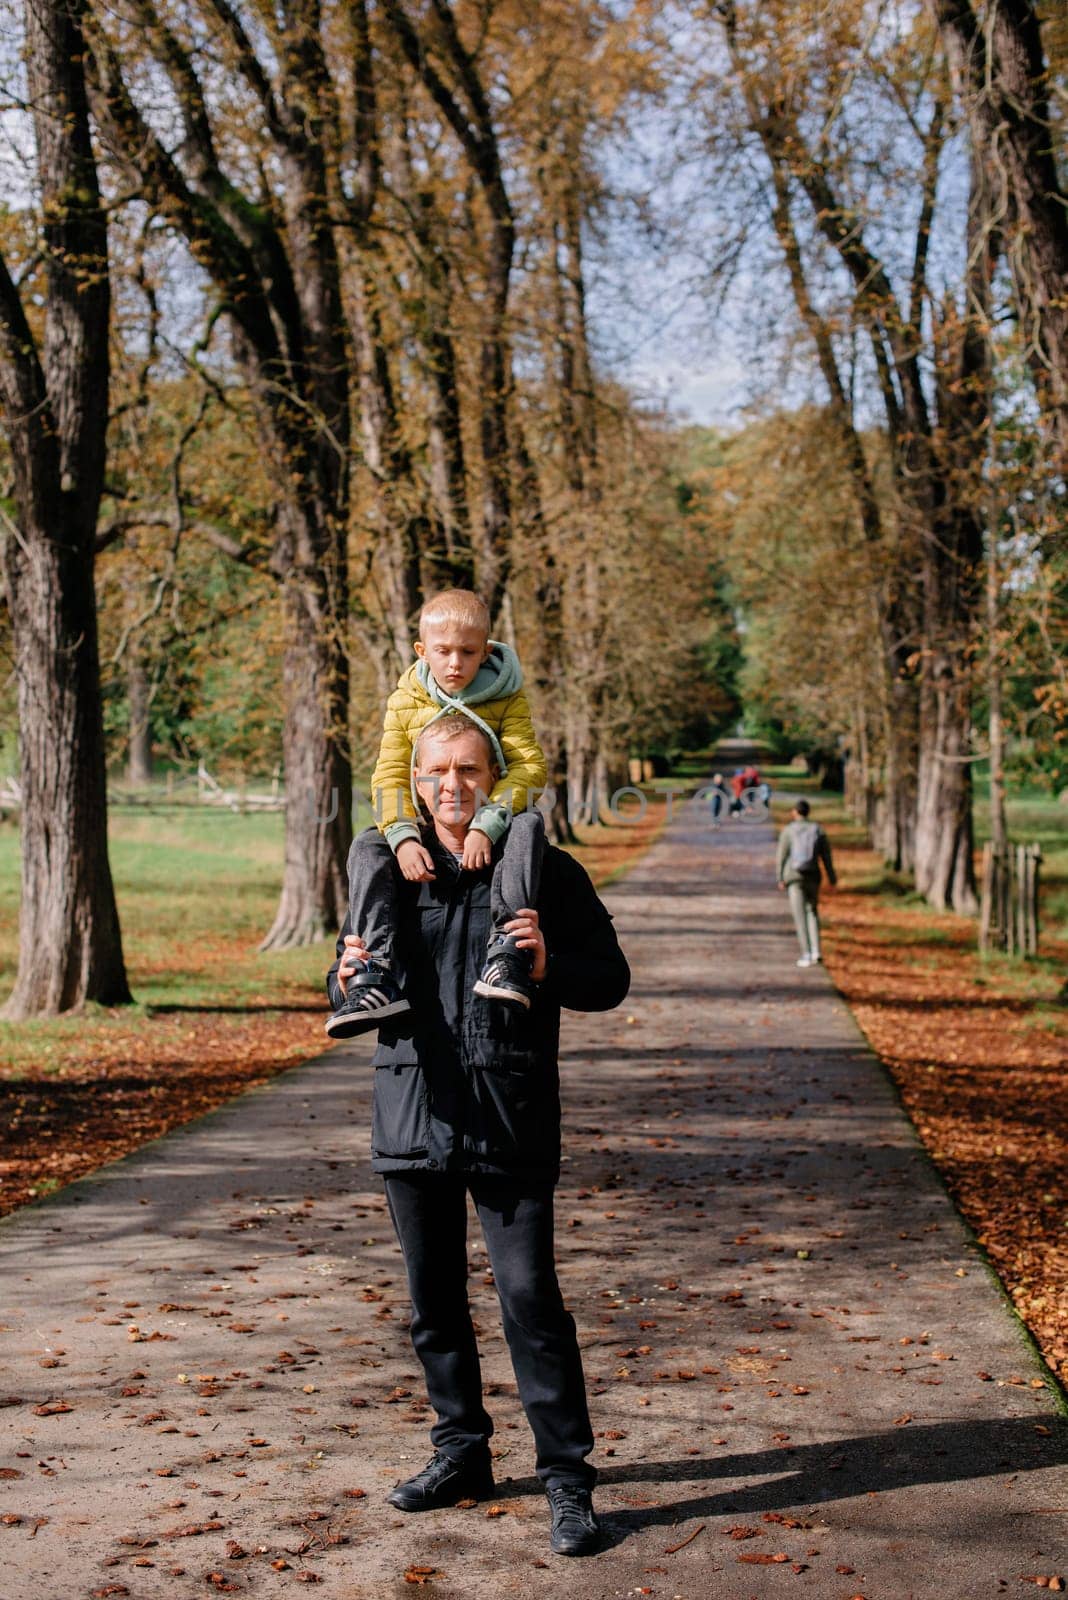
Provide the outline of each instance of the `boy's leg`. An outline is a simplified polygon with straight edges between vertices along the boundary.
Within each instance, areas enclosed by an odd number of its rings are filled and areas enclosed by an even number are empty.
[[[491,885],[491,918],[493,926],[492,944],[508,937],[502,933],[504,924],[513,918],[519,909],[536,907],[540,889],[542,868],[547,842],[544,821],[539,811],[530,811],[515,816],[505,836],[500,857],[494,867]]]
[[[377,1028],[388,1019],[408,1012],[411,1006],[403,994],[404,974],[399,964],[397,946],[398,894],[401,876],[392,851],[378,829],[371,826],[354,839],[348,858],[350,928],[360,937],[370,953],[370,962],[349,979],[345,998],[325,1023],[327,1034],[336,1039],[349,1038]]]
[[[395,941],[397,917],[397,897],[400,875],[393,851],[377,827],[370,826],[354,837],[348,857],[349,911],[351,930],[361,938],[377,964],[393,969],[395,958]]]
[[[514,818],[507,834],[491,880],[491,929],[486,962],[473,991],[478,996],[530,1008],[532,1000],[531,961],[529,953],[516,947],[513,937],[504,931],[505,924],[514,917],[519,909],[536,907],[546,844],[544,822],[538,812],[528,812]]]

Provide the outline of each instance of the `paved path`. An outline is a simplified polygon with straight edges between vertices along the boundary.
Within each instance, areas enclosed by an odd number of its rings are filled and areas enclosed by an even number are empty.
[[[341,1047],[1,1225],[0,1594],[3,1600],[302,1595],[310,1572],[332,1600],[380,1600],[419,1589],[451,1597],[767,1597],[781,1594],[869,1600],[1035,1593],[1033,1577],[1067,1573],[1065,1426],[1046,1378],[918,1146],[889,1086],[823,971],[797,972],[786,907],[769,882],[770,827],[746,822],[715,831],[691,808],[609,900],[636,973],[628,1005],[607,1017],[570,1017],[563,1042],[567,1161],[559,1199],[561,1273],[580,1328],[593,1404],[609,1549],[591,1561],[565,1563],[546,1552],[547,1519],[480,1249],[473,1247],[471,1283],[495,1417],[499,1515],[482,1506],[405,1519],[382,1503],[388,1486],[426,1460],[428,1417],[406,1336],[404,1287],[379,1188],[367,1165],[369,1046]]]

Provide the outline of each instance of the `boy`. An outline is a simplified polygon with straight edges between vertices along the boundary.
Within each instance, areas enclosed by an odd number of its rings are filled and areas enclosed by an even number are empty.
[[[802,969],[821,963],[818,905],[821,862],[831,887],[837,882],[828,839],[822,827],[809,819],[810,803],[801,797],[794,806],[791,819],[779,836],[777,855],[778,889],[787,891],[801,952],[796,964]]]
[[[529,1008],[532,994],[528,957],[503,929],[519,908],[536,904],[545,837],[541,815],[527,807],[530,794],[544,788],[548,767],[533,728],[518,658],[509,645],[489,639],[489,612],[479,595],[454,588],[431,597],[420,612],[415,664],[404,673],[388,701],[380,749],[372,780],[372,799],[379,822],[356,837],[349,858],[350,925],[372,956],[349,983],[346,1000],[324,1025],[331,1037],[351,1037],[410,1010],[399,976],[396,946],[397,872],[412,883],[434,878],[434,859],[423,842],[412,778],[413,747],[423,728],[449,713],[461,712],[488,736],[500,775],[473,820],[457,859],[465,870],[478,871],[490,864],[497,841],[503,841],[494,866],[491,895],[493,929],[485,965],[473,991],[481,996]]]

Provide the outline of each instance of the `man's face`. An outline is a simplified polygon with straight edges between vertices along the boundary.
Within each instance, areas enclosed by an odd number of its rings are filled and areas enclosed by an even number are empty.
[[[421,638],[416,642],[415,649],[418,656],[426,661],[435,680],[448,694],[455,694],[470,684],[488,653],[488,641],[477,627],[446,621],[426,625]]]
[[[433,818],[452,826],[469,824],[491,790],[495,780],[483,736],[474,730],[450,739],[436,739],[430,732],[420,740],[416,780],[419,795]]]

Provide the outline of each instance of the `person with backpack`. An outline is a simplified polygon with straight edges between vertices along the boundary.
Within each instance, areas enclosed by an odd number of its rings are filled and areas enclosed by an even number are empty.
[[[802,797],[794,805],[790,821],[779,836],[777,855],[778,889],[787,891],[801,952],[796,964],[801,969],[821,963],[818,901],[822,866],[831,887],[837,883],[829,841],[821,825],[810,820],[810,803]]]

